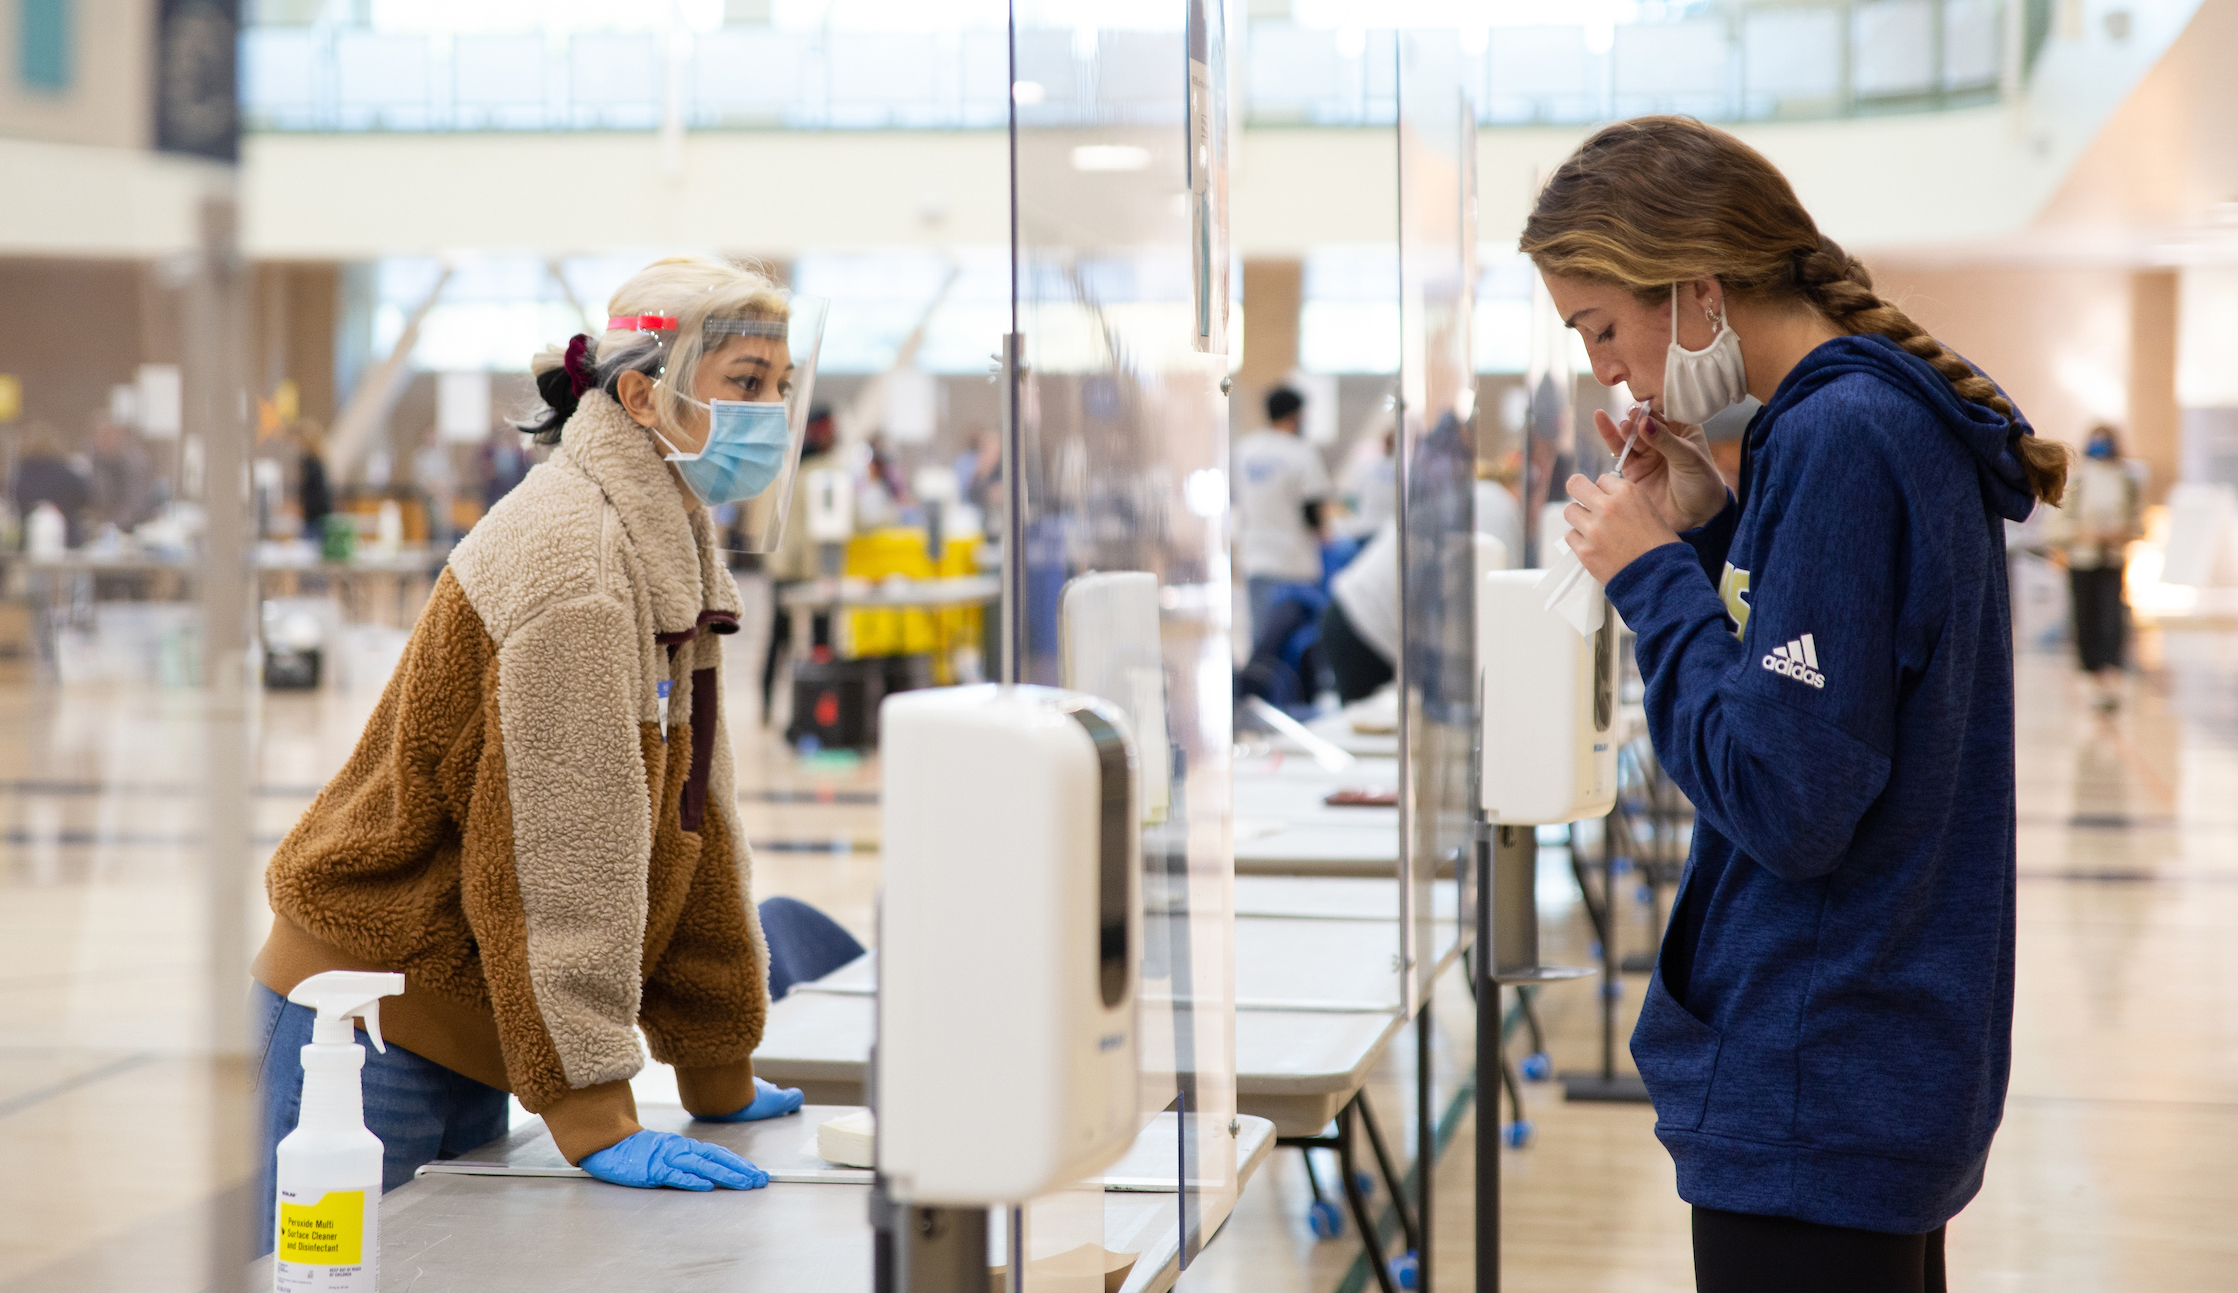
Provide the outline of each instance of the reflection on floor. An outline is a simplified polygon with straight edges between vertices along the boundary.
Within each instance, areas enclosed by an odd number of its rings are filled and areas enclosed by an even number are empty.
[[[1975,1290],[2228,1289],[2238,1250],[2238,1010],[2228,950],[2238,933],[2238,634],[2188,633],[2150,642],[2127,708],[2110,722],[2090,715],[2063,659],[2030,656],[2021,663],[2020,975],[2012,1093],[1984,1192],[1950,1229],[1954,1286]],[[203,1070],[192,1058],[205,1000],[193,696],[114,684],[58,687],[0,686],[0,1209],[0,1291],[198,1288],[199,1207],[210,1194]],[[1527,1088],[1536,1143],[1505,1155],[1507,1287],[1522,1290],[1682,1290],[1691,1288],[1686,1213],[1644,1107],[1565,1105],[1552,1083]],[[757,895],[793,894],[826,909],[868,941],[878,873],[875,762],[804,766],[758,725],[758,643],[750,631],[732,640],[730,708]],[[1353,1236],[1317,1242],[1304,1222],[1308,1194],[1298,1154],[1283,1150],[1262,1173],[1221,1236],[1182,1279],[1187,1290],[1366,1288]],[[374,698],[370,694],[266,697],[254,825],[266,852],[345,756]],[[1435,1280],[1451,1289],[1470,1279],[1473,1121],[1466,1118],[1437,1176]],[[1599,1030],[1591,981],[1541,995],[1559,1068],[1597,1064]],[[1473,1041],[1466,992],[1449,979],[1437,1005],[1438,1103],[1449,1104]],[[1555,853],[1544,894],[1549,960],[1587,958],[1585,924]],[[1386,1130],[1403,1137],[1412,1117],[1412,1046],[1400,1045],[1370,1088]],[[1626,899],[1622,942],[1636,950],[1653,938],[1643,909]],[[1642,984],[1630,977],[1622,1000],[1621,1039]]]

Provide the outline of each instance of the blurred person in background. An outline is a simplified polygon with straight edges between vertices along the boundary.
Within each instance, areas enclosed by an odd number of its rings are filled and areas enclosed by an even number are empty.
[[[1522,511],[1515,493],[1519,465],[1513,461],[1501,464],[1480,460],[1476,467],[1475,501],[1475,528],[1477,533],[1497,538],[1505,549],[1507,568],[1513,569],[1522,567],[1524,553],[1524,527]]]
[[[2069,571],[2074,638],[2080,666],[2094,690],[2094,707],[2104,714],[2119,708],[2119,687],[2125,661],[2127,614],[2123,583],[2127,544],[2142,534],[2139,481],[2123,460],[2114,427],[2099,424],[2090,431],[2083,457],[2071,474],[2068,499],[2053,513],[2049,541]]]
[[[875,435],[860,448],[862,472],[856,484],[855,519],[858,533],[900,524],[902,509],[908,505],[909,497],[890,446],[883,435]]]
[[[1330,577],[1330,599],[1320,618],[1320,646],[1331,671],[1340,701],[1346,705],[1369,696],[1392,680],[1401,643],[1397,519],[1387,517],[1353,561]],[[1489,463],[1478,463],[1475,491],[1475,532],[1495,538],[1506,547],[1508,568],[1520,566],[1522,527],[1520,508],[1511,490],[1497,478],[1500,470]]]
[[[1345,470],[1339,487],[1351,514],[1342,523],[1340,528],[1345,534],[1365,538],[1372,536],[1396,511],[1396,487],[1395,428],[1386,427],[1372,440],[1364,440]]]
[[[807,533],[808,495],[812,473],[840,465],[833,451],[837,429],[829,406],[818,405],[811,410],[804,431],[801,460],[793,482],[793,496],[779,549],[768,557],[764,566],[771,582],[771,628],[761,674],[761,725],[770,726],[776,680],[782,658],[791,647],[791,619],[781,604],[783,589],[820,577],[818,545]],[[816,611],[812,620],[810,650],[829,645],[830,612]]]
[[[534,460],[510,429],[502,428],[494,431],[478,452],[478,464],[485,511],[496,504],[524,479]]]
[[[33,512],[42,504],[52,505],[65,523],[65,546],[75,549],[84,542],[86,517],[94,494],[86,477],[70,459],[65,442],[50,424],[36,421],[28,424],[19,444],[19,454],[9,489],[19,517],[24,521],[27,535]]]
[[[421,496],[426,510],[427,540],[439,549],[446,549],[457,536],[453,530],[453,505],[457,495],[457,480],[451,445],[444,439],[438,426],[431,421],[426,428],[423,441],[414,453],[411,461],[413,482]]]
[[[333,511],[333,496],[324,460],[324,436],[317,423],[306,420],[298,423],[294,433],[296,456],[298,502],[302,515],[301,538],[315,545],[322,544],[326,519]]]
[[[1233,448],[1236,505],[1237,567],[1246,579],[1254,639],[1259,633],[1277,599],[1287,585],[1318,585],[1323,576],[1324,505],[1333,492],[1320,452],[1301,438],[1304,398],[1289,386],[1276,386],[1266,397],[1267,426],[1242,437]]]
[[[971,437],[966,449],[959,454],[954,465],[959,494],[962,500],[986,516],[999,505],[998,493],[1001,479],[1001,442],[996,432],[989,430],[979,430]]]
[[[94,522],[113,526],[126,533],[154,515],[159,504],[155,475],[147,451],[136,436],[105,415],[94,418],[90,467],[91,510]]]

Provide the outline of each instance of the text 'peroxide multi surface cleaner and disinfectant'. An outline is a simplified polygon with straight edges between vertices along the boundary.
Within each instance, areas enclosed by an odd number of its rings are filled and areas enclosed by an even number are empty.
[[[275,1287],[281,1293],[375,1293],[378,1275],[378,1209],[383,1177],[383,1144],[364,1125],[361,1073],[365,1057],[354,1037],[353,1018],[362,1017],[374,1047],[385,1052],[378,1021],[378,1000],[405,991],[402,974],[334,971],[307,977],[289,993],[289,1000],[317,1011],[312,1043],[301,1048],[303,1087],[297,1127],[277,1147]]]

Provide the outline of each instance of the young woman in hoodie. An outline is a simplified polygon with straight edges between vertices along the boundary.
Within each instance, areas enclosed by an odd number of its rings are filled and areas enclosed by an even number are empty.
[[[2065,449],[2038,438],[1992,382],[1874,293],[1866,268],[1821,234],[1778,169],[1733,136],[1684,118],[1644,118],[1598,132],[1545,184],[1520,241],[1605,385],[1625,382],[1653,415],[1596,424],[1613,451],[1639,433],[1622,475],[1569,479],[1568,542],[1634,631],[1657,756],[1699,810],[1691,857],[1631,1044],[1692,1217],[1700,1290],[1942,1290],[1944,1225],[1978,1190],[2008,1081],[2014,957],[2014,717],[2003,524],[2062,494]],[[1699,424],[1751,394],[1763,404],[1746,432],[1737,497],[1718,476]]]

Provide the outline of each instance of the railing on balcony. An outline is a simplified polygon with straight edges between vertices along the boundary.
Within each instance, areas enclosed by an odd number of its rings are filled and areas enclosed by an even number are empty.
[[[323,22],[251,25],[242,35],[242,93],[251,128],[277,132],[650,130],[670,120],[687,128],[962,129],[994,127],[1006,121],[1008,42],[1000,27],[905,33],[736,23],[705,31],[405,31]],[[2007,28],[2023,16],[2002,0],[1697,0],[1692,3],[1618,5],[1633,21],[1492,26],[1455,32],[1485,125],[1572,123],[1672,111],[1724,122],[1820,118],[1954,106],[1994,100],[2027,35]],[[1257,125],[1387,125],[1393,115],[1394,32],[1254,18],[1244,34],[1241,92],[1246,120]],[[1054,125],[1149,119],[1170,101],[1165,41],[1139,32],[1083,29],[1021,31],[1017,48],[1021,115]]]

